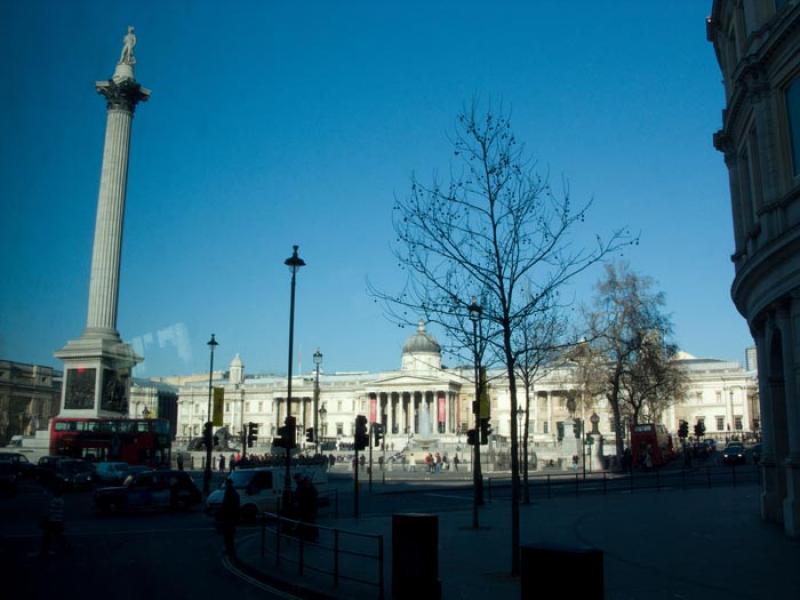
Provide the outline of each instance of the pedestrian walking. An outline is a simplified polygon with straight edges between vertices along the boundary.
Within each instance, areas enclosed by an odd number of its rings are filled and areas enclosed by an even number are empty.
[[[436,473],[440,473],[442,469],[442,457],[441,455],[438,451],[435,455],[435,471]]]
[[[221,471],[225,471],[225,460],[224,456],[221,454],[219,455],[218,470]]]
[[[458,472],[458,467],[460,460],[457,454],[456,454],[453,459],[453,466],[455,471]]]
[[[41,551],[41,555],[44,556],[55,553],[51,548],[53,541],[57,541],[63,550],[68,551],[69,547],[64,536],[64,503],[61,486],[57,484],[53,488],[52,492],[53,496],[49,502],[47,515],[43,519],[41,524],[43,532]]]
[[[183,455],[179,453],[177,457],[177,467],[179,471],[183,471],[184,467],[184,460]]]
[[[233,472],[235,464],[235,455],[232,453],[229,458],[229,472]]]
[[[240,499],[231,479],[227,479],[225,483],[225,490],[221,509],[218,517],[219,521],[219,528],[223,536],[225,553],[229,556],[234,557],[236,556],[235,540],[236,528],[239,518],[240,506]]]

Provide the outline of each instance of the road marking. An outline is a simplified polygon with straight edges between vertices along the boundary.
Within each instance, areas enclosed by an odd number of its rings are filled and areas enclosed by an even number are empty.
[[[431,496],[451,499],[471,502],[472,500],[471,498],[449,494],[435,493],[424,493],[425,496]]]
[[[240,571],[232,564],[227,556],[222,556],[222,564],[230,573],[248,583],[278,597],[288,600],[300,600],[298,597],[278,589],[272,587]]]

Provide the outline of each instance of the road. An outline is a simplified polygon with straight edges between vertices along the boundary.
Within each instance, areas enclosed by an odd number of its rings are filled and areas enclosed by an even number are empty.
[[[54,556],[39,557],[41,535],[39,523],[47,508],[49,497],[37,483],[23,482],[14,498],[0,498],[0,558],[3,564],[3,596],[10,590],[15,593],[5,597],[26,598],[79,597],[83,599],[112,596],[122,600],[147,598],[232,597],[243,600],[292,598],[286,594],[254,581],[232,567],[222,553],[222,542],[207,516],[198,509],[185,513],[160,513],[102,516],[95,514],[91,492],[72,492],[65,495],[65,514],[66,536],[71,547],[68,552],[58,548]]]

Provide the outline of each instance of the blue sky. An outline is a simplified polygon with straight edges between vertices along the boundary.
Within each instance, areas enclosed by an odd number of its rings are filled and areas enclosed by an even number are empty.
[[[311,354],[320,347],[327,371],[398,368],[402,343],[411,332],[388,323],[366,294],[367,276],[390,289],[401,287],[400,274],[390,254],[393,197],[407,193],[412,171],[423,179],[446,169],[451,154],[447,138],[459,109],[474,96],[501,100],[512,108],[515,133],[554,181],[567,178],[575,201],[595,198],[586,229],[603,233],[624,225],[641,234],[641,244],[625,253],[633,268],[654,278],[666,294],[679,346],[695,355],[740,360],[752,339],[730,300],[732,233],[726,169],[710,141],[724,106],[721,77],[704,30],[709,2],[430,2],[170,2],[0,2],[0,76],[3,82],[0,146],[0,282],[0,358],[59,366],[52,353],[80,334],[84,326],[105,117],[104,103],[93,82],[111,77],[128,23],[137,27],[136,78],[153,91],[151,100],[137,108],[133,129],[123,250],[118,330],[146,356],[139,375],[201,372],[208,367],[207,339],[213,331],[219,340],[218,360],[225,364],[239,351],[249,372],[285,372],[288,328],[289,275],[283,263],[296,243],[308,265],[298,276],[295,344],[305,372],[312,368]],[[572,288],[578,300],[587,300],[599,268]]]

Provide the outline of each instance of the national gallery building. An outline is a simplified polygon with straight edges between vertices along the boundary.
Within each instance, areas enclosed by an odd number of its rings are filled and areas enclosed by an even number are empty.
[[[331,447],[333,442],[352,443],[355,417],[360,414],[385,426],[387,447],[398,452],[414,441],[436,441],[439,445],[464,444],[466,430],[475,427],[471,407],[475,387],[472,367],[450,368],[442,367],[440,346],[420,322],[417,331],[403,345],[400,368],[394,371],[374,372],[320,373],[315,424],[316,372],[293,376],[291,414],[297,418],[299,446],[305,444],[305,429],[317,426],[320,438]],[[706,435],[719,438],[752,433],[759,429],[759,420],[756,372],[744,369],[739,363],[712,359],[699,359],[681,352],[678,360],[688,373],[690,382],[685,396],[666,410],[663,420],[669,432],[676,432],[680,421],[685,420],[692,426],[702,419],[706,428]],[[231,434],[238,434],[248,422],[259,424],[259,437],[255,451],[266,451],[286,416],[287,377],[245,375],[243,362],[237,353],[226,372],[214,372],[212,386],[224,389],[224,425]],[[555,446],[563,435],[562,423],[568,419],[567,399],[578,391],[574,367],[567,363],[547,370],[531,390],[530,431],[535,446]],[[176,441],[180,444],[202,435],[203,424],[208,418],[208,375],[172,379],[178,386]],[[510,396],[506,377],[500,370],[488,374],[488,391],[493,432],[498,439],[509,438],[511,426]],[[591,405],[580,407],[573,416],[586,422],[594,412],[599,418],[598,428],[611,451],[614,439],[611,411],[606,398],[597,398]],[[524,392],[518,380],[519,402],[524,407]],[[142,410],[142,406],[131,403],[131,411]],[[525,414],[518,414],[521,425]],[[149,408],[154,417],[157,410]]]

